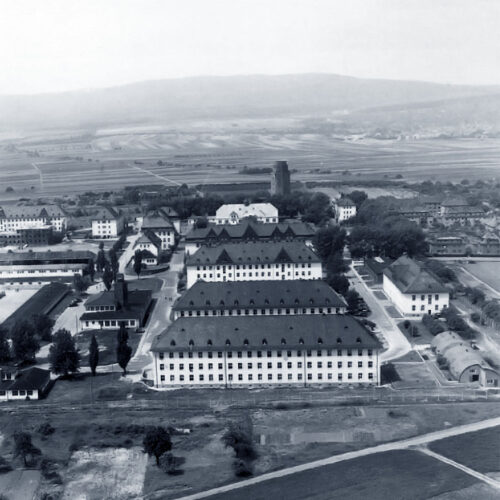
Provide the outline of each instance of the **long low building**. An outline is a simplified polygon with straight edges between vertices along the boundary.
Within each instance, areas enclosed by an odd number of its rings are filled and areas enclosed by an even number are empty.
[[[170,388],[177,387],[199,387],[260,386],[326,384],[380,384],[379,353],[382,345],[371,333],[351,316],[337,315],[303,315],[299,316],[274,316],[183,318],[177,320],[168,327],[166,331],[154,339],[151,350],[154,358],[154,382],[156,387]]]
[[[203,246],[194,254],[187,257],[186,265],[187,273],[187,287],[190,288],[196,281],[200,280],[213,282],[222,281],[307,280],[322,278],[322,264],[318,255],[303,242],[252,242],[221,245],[215,247]]]
[[[222,316],[288,315],[309,314],[345,314],[347,306],[343,298],[336,293],[326,282],[319,280],[291,281],[271,281],[231,282],[211,282],[198,281],[177,300],[173,307],[173,319],[183,317]]]
[[[23,252],[9,252],[0,254],[0,282],[9,283],[13,285],[18,284],[27,284],[40,283],[57,279],[68,281],[72,280],[75,274],[83,274],[84,270],[88,267],[89,263],[95,259],[95,255],[89,251],[79,251],[67,250],[69,251]]]
[[[117,329],[122,322],[128,328],[138,328],[145,325],[144,324],[153,301],[151,290],[137,290],[129,291],[127,283],[124,279],[124,275],[118,274],[113,290],[101,292],[88,298],[84,305],[85,311],[80,318],[80,328],[85,330],[94,329]]]
[[[19,206],[3,205],[0,209],[0,233],[7,233],[15,231],[18,229],[25,229],[42,228],[46,226],[51,226],[57,232],[65,232],[67,223],[67,217],[64,211],[57,205],[39,205],[27,206],[23,205]]]
[[[309,224],[301,222],[281,223],[260,223],[247,220],[239,224],[210,225],[204,228],[195,228],[185,236],[185,252],[189,255],[195,253],[198,249],[204,245],[218,245],[228,243],[238,243],[248,241],[282,241],[287,240],[302,241],[311,246],[315,232]]]

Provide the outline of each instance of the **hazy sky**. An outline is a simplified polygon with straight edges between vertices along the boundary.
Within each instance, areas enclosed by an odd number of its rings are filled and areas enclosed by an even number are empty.
[[[109,86],[143,80],[198,75],[219,75],[265,73],[271,74],[317,72],[342,74],[367,77],[425,80],[439,82],[500,84],[500,0],[194,0],[0,0],[0,94],[31,93]]]

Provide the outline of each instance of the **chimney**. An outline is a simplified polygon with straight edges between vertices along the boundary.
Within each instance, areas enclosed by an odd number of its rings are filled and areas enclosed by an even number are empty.
[[[121,274],[117,274],[114,289],[114,296],[117,309],[126,309],[128,305],[128,289],[127,284],[124,278],[124,275],[120,273]]]

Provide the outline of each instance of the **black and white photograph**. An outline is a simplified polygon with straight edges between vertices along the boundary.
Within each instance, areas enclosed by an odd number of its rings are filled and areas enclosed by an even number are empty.
[[[500,0],[0,0],[0,500],[498,500],[500,496]]]

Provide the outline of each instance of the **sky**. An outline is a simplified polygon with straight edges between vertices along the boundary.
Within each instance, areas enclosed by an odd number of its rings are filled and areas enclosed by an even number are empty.
[[[362,77],[467,84],[500,84],[500,0],[175,0],[0,0],[0,94],[26,94],[107,87],[146,80],[204,75],[334,73]]]

